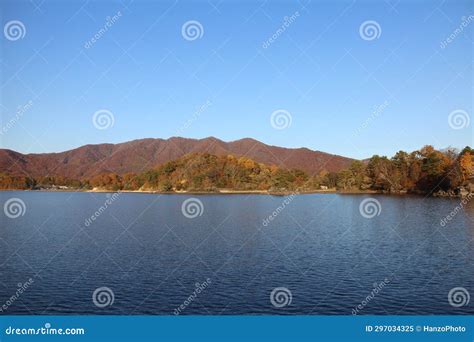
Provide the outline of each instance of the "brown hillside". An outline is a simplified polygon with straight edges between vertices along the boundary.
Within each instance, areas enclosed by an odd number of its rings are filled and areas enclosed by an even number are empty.
[[[139,173],[171,160],[175,160],[189,153],[201,153],[205,152],[216,155],[225,155],[246,156],[258,162],[290,169],[295,168],[303,170],[311,174],[324,170],[336,172],[346,167],[351,163],[352,159],[340,156],[302,148],[293,149],[267,145],[256,140],[248,138],[227,142],[211,137],[203,139],[191,139],[176,137],[168,139],[143,139],[117,144],[109,144],[87,145],[71,150],[59,153],[29,154],[23,154],[5,149],[0,149],[0,172],[12,175],[19,175],[36,177],[43,176],[62,176],[72,178],[78,178],[89,177],[106,172],[122,174],[129,172]]]

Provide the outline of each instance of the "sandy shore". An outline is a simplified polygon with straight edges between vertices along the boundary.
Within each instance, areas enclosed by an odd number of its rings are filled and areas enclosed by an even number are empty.
[[[169,192],[146,190],[125,190],[119,191],[125,193],[134,193],[157,194],[211,194],[242,194],[275,195],[279,195],[302,194],[325,193],[340,193],[334,189],[323,190],[301,191],[298,192],[294,191],[278,191],[256,190],[242,190],[224,189],[220,189],[215,191],[173,191]],[[114,191],[98,189],[91,190],[84,190],[87,192],[114,192]]]
[[[199,195],[199,194],[206,195],[219,195],[246,194],[284,196],[294,194],[335,194],[333,193],[342,194],[370,194],[379,193],[376,191],[338,191],[335,189],[319,190],[297,191],[278,191],[256,190],[244,190],[222,189],[214,191],[174,191],[168,192],[148,190],[120,190],[116,191],[103,189],[93,189],[89,190],[75,189],[40,189],[36,190],[10,189],[0,190],[1,191],[23,191],[46,192],[81,192],[104,193],[112,193],[116,192],[125,193],[152,194],[177,194],[190,195],[194,194]]]

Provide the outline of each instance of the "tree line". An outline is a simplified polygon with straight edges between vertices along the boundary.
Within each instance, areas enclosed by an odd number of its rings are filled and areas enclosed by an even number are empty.
[[[216,191],[220,189],[276,191],[310,191],[325,188],[343,191],[377,191],[391,193],[428,193],[443,192],[454,193],[467,184],[473,175],[474,150],[468,147],[459,152],[453,149],[437,150],[430,146],[426,146],[421,149],[410,153],[399,151],[391,158],[375,155],[370,159],[362,161],[353,161],[349,167],[336,173],[323,170],[317,174],[310,175],[300,170],[283,168],[262,164],[245,157],[227,156],[218,156],[204,153],[188,155],[139,174],[131,173],[124,174],[106,173],[80,180],[57,176],[48,176],[35,178],[0,174],[0,189],[59,189],[64,188],[90,190],[94,189],[115,191],[126,190],[159,191],[165,192],[178,191]]]

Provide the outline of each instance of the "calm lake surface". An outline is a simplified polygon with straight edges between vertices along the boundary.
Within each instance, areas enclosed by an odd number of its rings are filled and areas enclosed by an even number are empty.
[[[461,287],[474,297],[474,199],[456,212],[452,220],[443,226],[439,223],[460,204],[460,199],[443,199],[402,196],[318,194],[299,195],[291,198],[263,195],[165,195],[124,193],[117,195],[103,193],[35,192],[0,192],[2,207],[13,197],[24,202],[23,216],[12,218],[1,212],[0,247],[0,307],[5,304],[2,314],[293,314],[326,314],[351,315],[358,306],[357,314],[474,314],[474,298],[468,298],[465,291],[454,301],[465,305],[458,307],[449,304],[448,294],[453,288]],[[361,216],[360,203],[367,198],[374,198],[381,204],[373,218]],[[31,277],[32,283],[17,296],[19,286],[24,288]]]

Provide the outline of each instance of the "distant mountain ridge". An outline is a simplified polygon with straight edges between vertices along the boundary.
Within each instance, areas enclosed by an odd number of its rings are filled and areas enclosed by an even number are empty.
[[[107,144],[85,145],[78,148],[58,153],[24,154],[6,149],[0,149],[0,172],[11,175],[39,177],[46,176],[60,176],[79,179],[105,173],[111,173],[124,174],[130,172],[139,173],[153,168],[169,161],[177,159],[189,153],[207,153],[219,156],[224,155],[245,156],[261,163],[278,166],[287,169],[299,169],[311,174],[318,173],[324,170],[331,172],[337,172],[349,166],[353,159],[304,148],[287,148],[268,145],[256,140],[248,138],[227,142],[211,137],[200,139],[193,139],[177,137],[167,139],[151,138],[135,140],[117,144]]]

